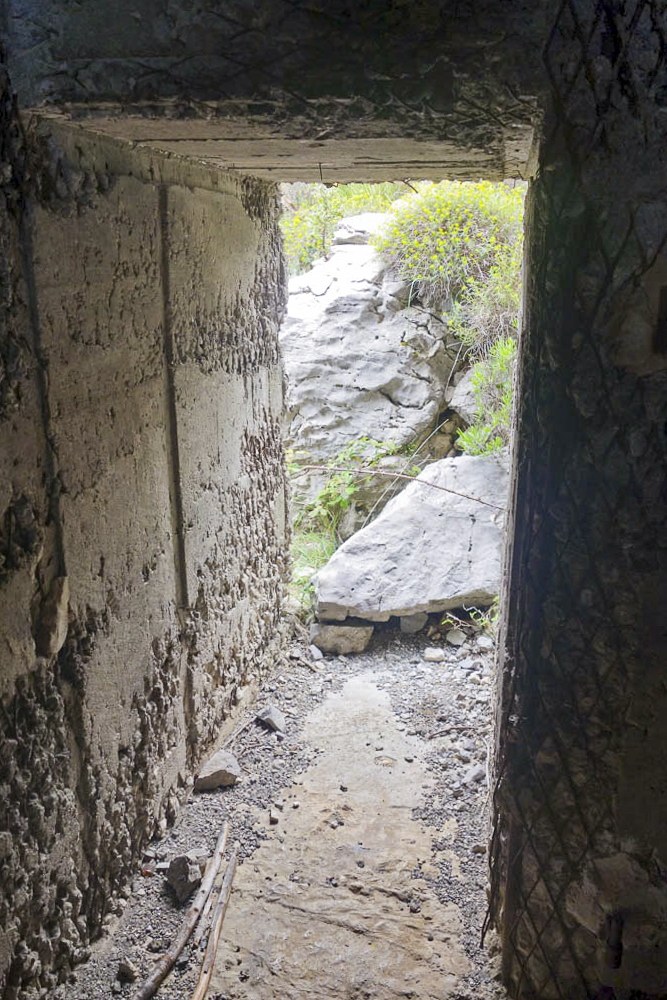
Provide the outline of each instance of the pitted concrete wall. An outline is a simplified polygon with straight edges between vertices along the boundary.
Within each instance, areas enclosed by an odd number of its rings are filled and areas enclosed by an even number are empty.
[[[281,646],[279,613],[286,556],[286,508],[280,428],[283,388],[276,335],[285,297],[274,188],[264,182],[225,178],[192,165],[185,176],[179,164],[83,143],[64,150],[35,136],[24,142],[8,91],[4,91],[5,193],[1,250],[7,277],[1,309],[0,633],[2,637],[0,776],[0,995],[11,998],[28,986],[51,986],[82,954],[117,901],[115,894],[147,839],[172,819],[193,767],[237,699],[241,686],[257,679]]]
[[[493,846],[493,913],[502,933],[505,977],[512,995],[532,1000],[576,1000],[597,995],[602,986],[661,997],[667,990],[667,792],[665,724],[667,719],[665,596],[667,587],[667,373],[665,296],[667,287],[667,185],[664,168],[665,88],[665,7],[651,2],[634,6],[563,4],[544,54],[553,86],[553,102],[538,172],[528,198],[527,257],[515,455],[514,539],[508,562],[495,832]]]

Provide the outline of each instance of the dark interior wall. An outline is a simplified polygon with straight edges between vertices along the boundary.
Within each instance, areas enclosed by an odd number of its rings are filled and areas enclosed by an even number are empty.
[[[8,837],[0,840],[7,862],[0,965],[28,978],[37,960],[57,964],[36,928],[59,926],[63,951],[87,939],[76,920],[100,913],[132,847],[106,859],[101,883],[86,890],[86,853],[111,829],[119,843],[135,843],[148,829],[116,796],[153,757],[163,761],[152,783],[138,783],[137,811],[154,822],[194,749],[273,630],[282,561],[283,493],[275,422],[281,395],[274,334],[282,305],[272,189],[181,158],[191,149],[216,161],[216,138],[278,138],[284,162],[299,164],[304,139],[336,161],[338,139],[388,136],[414,153],[426,138],[456,147],[430,163],[498,176],[522,158],[511,150],[514,136],[548,112],[530,205],[513,525],[509,554],[491,912],[503,936],[504,974],[514,996],[582,999],[603,983],[664,993],[667,875],[664,757],[665,705],[665,341],[665,15],[663,3],[521,2],[245,3],[230,4],[13,2],[5,7],[11,60],[24,108],[47,104],[58,117],[45,125],[76,169],[50,158],[27,185],[21,162],[4,169],[5,333],[1,390],[8,470],[3,504],[7,736]],[[71,621],[60,655],[35,659],[35,637],[48,648],[62,638],[63,572],[69,579]],[[404,162],[384,146],[372,179],[406,176]],[[97,372],[125,403],[115,415],[98,411]],[[121,678],[134,703],[128,716],[106,710]],[[215,439],[196,439],[200,416],[216,426]],[[223,258],[212,228],[235,234]],[[127,340],[122,349],[105,327],[106,315]],[[52,784],[44,816],[35,793]],[[126,517],[130,468],[135,511]],[[173,750],[186,730],[191,750]],[[41,842],[54,849],[52,863],[40,855]]]
[[[552,109],[528,206],[526,279],[515,453],[513,547],[509,552],[493,868],[495,917],[503,936],[505,975],[513,996],[564,999],[597,995],[600,984],[662,996],[667,989],[667,632],[664,619],[667,588],[667,370],[664,299],[667,282],[667,182],[665,170],[665,19],[662,5],[564,5],[544,52],[553,83]]]
[[[147,839],[173,818],[192,771],[244,686],[256,681],[281,648],[280,601],[286,558],[286,512],[281,441],[282,377],[276,337],[285,297],[275,187],[260,181],[244,180],[135,154],[112,144],[61,143],[21,132],[5,77],[3,99],[2,301],[0,307],[0,631],[2,642],[0,753],[0,994],[12,998],[21,987],[52,985],[86,951]]]
[[[248,113],[274,115],[297,129],[299,116],[321,125],[325,111],[336,115],[339,127],[354,128],[374,116],[382,122],[380,134],[441,134],[442,116],[457,114],[461,144],[482,127],[487,141],[496,141],[499,114],[507,113],[512,120],[532,121],[536,85],[542,78],[539,44],[552,18],[551,4],[492,0],[428,0],[357,3],[346,0],[319,0],[303,3],[292,0],[237,0],[233,3],[181,2],[160,0],[84,3],[68,0],[11,0],[7,7],[7,32],[10,43],[12,74],[24,107],[44,104],[122,102],[126,114],[137,104],[173,99],[176,113],[204,118],[229,101],[251,102]],[[207,108],[197,107],[199,101],[211,102]]]
[[[237,0],[233,3],[167,0],[81,3],[76,0],[8,0],[6,18],[11,70],[23,108],[46,107],[111,134],[197,158],[212,158],[233,168],[280,180],[340,181],[455,176],[471,179],[525,175],[543,80],[539,49],[551,16],[551,4],[501,0],[425,0],[358,3],[347,0]]]

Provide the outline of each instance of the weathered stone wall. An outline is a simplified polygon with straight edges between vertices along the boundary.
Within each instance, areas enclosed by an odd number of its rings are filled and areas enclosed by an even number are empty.
[[[514,997],[571,1000],[595,996],[602,984],[659,996],[667,992],[667,700],[664,596],[667,591],[667,317],[667,184],[664,167],[665,99],[665,21],[663,4],[564,4],[544,52],[553,88],[552,105],[538,172],[529,197],[526,282],[516,453],[513,548],[509,552],[493,868],[493,915],[502,933],[505,978]]]
[[[279,613],[286,556],[285,491],[279,426],[283,390],[276,335],[285,297],[274,188],[270,185],[133,153],[119,144],[23,137],[5,77],[2,102],[2,300],[0,304],[0,630],[0,995],[12,997],[29,985],[49,986],[85,953],[145,841],[173,817],[194,765],[234,703],[241,686],[258,677],[281,648]]]

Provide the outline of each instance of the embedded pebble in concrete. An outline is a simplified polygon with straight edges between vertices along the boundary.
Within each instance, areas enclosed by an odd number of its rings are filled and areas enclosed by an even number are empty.
[[[56,1000],[131,998],[161,952],[178,931],[188,904],[179,907],[165,877],[171,857],[197,848],[212,852],[223,820],[230,821],[230,842],[241,841],[241,858],[209,995],[236,1000],[267,1000],[288,995],[296,1000],[380,998],[396,994],[456,1000],[506,1000],[497,978],[497,961],[480,948],[479,939],[486,906],[486,765],[491,738],[492,655],[468,637],[460,649],[447,644],[442,662],[424,662],[426,644],[445,641],[441,633],[404,635],[379,628],[369,650],[359,656],[322,658],[317,673],[308,668],[308,643],[293,650],[299,658],[281,664],[265,683],[255,705],[233,725],[253,720],[258,708],[270,702],[285,714],[289,730],[282,741],[268,728],[251,724],[226,747],[238,760],[242,776],[235,785],[190,797],[171,832],[151,845],[128,891],[126,905],[107,921],[107,934],[73,981],[52,993]],[[192,994],[203,956],[191,942],[157,996],[164,1000],[179,1000]],[[132,986],[119,975],[120,963],[131,963],[138,979]],[[483,771],[478,780],[464,781],[472,768]],[[483,704],[476,699],[480,689],[488,694]],[[476,665],[473,672],[462,667],[468,660]]]

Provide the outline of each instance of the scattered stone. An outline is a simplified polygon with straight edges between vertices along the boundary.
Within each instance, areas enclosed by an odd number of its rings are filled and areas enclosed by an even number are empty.
[[[269,821],[271,825],[278,825],[280,818],[280,814],[275,808],[271,808],[269,812]]]
[[[206,855],[196,851],[191,851],[172,858],[167,871],[167,880],[176,893],[177,898],[180,903],[184,902],[200,884],[206,861]]]
[[[128,959],[123,959],[119,962],[117,976],[118,980],[125,983],[133,983],[139,978],[139,971],[132,961]]]
[[[485,854],[487,850],[487,845],[484,843],[478,843],[472,846],[472,850],[474,854]]]
[[[311,641],[325,653],[331,653],[342,654],[363,652],[369,644],[373,631],[373,626],[357,626],[326,624],[315,624],[311,626],[310,635]]]
[[[443,648],[439,647],[426,647],[423,652],[423,659],[427,662],[441,662],[445,660],[445,652]]]
[[[284,733],[286,726],[286,721],[285,716],[281,710],[277,708],[274,704],[270,703],[263,707],[256,715],[256,720],[264,724],[274,731],[280,733]]]
[[[241,776],[241,768],[237,758],[227,750],[218,750],[203,766],[196,777],[194,787],[195,791],[205,791],[234,785]]]
[[[425,626],[428,620],[428,615],[425,611],[417,614],[400,617],[400,631],[404,634],[415,634],[421,631]]]
[[[493,639],[492,639],[487,635],[478,635],[475,644],[478,649],[493,649],[494,645]]]
[[[460,628],[451,628],[446,635],[446,641],[450,644],[456,646],[462,646],[466,640],[466,635]]]
[[[292,807],[293,809],[297,809],[300,807],[300,803],[298,800],[294,800],[292,803]]]
[[[313,660],[318,661],[324,658],[324,653],[314,644],[309,645],[309,654]]]
[[[280,811],[283,811],[284,805],[284,800],[282,799],[276,799],[273,804],[276,809]]]
[[[406,755],[404,758],[404,759],[407,763],[411,763],[414,761],[414,757],[410,755]]]
[[[466,772],[462,779],[462,784],[468,785],[482,781],[486,775],[486,770],[484,766],[478,764],[470,767]]]

